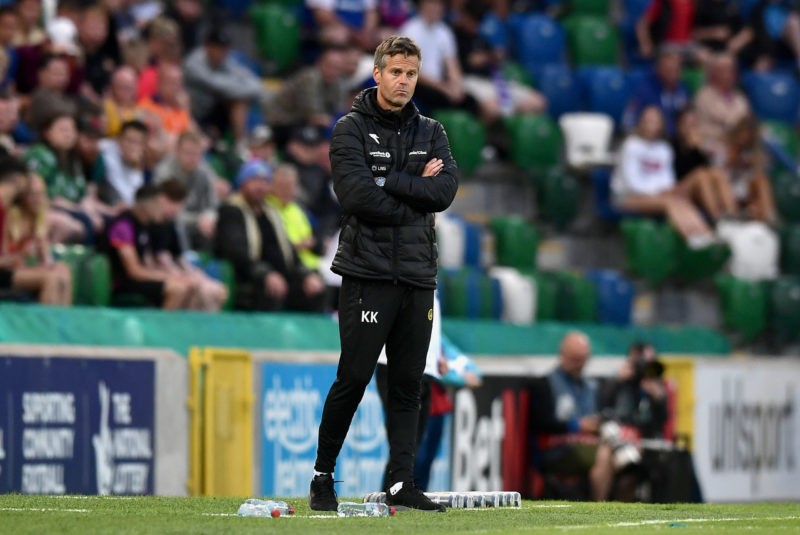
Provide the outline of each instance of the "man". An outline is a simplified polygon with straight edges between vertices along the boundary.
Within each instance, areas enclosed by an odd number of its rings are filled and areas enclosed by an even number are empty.
[[[666,135],[671,138],[675,135],[678,115],[690,104],[690,96],[688,90],[682,80],[682,59],[679,53],[673,49],[665,48],[660,51],[654,70],[634,90],[625,110],[623,121],[627,130],[632,130],[636,125],[642,110],[650,106],[658,107],[662,111]]]
[[[188,107],[188,98],[183,82],[183,73],[179,65],[174,63],[162,62],[157,69],[157,91],[152,97],[148,96],[139,101],[139,108],[157,117],[167,138],[167,144],[170,149],[174,147],[177,137],[192,127],[192,122]]]
[[[296,201],[298,190],[298,175],[297,168],[290,164],[280,164],[275,169],[273,178],[272,191],[267,201],[279,212],[290,241],[298,252],[299,257],[305,267],[311,270],[318,270],[320,262],[318,243],[311,222],[303,209]]]
[[[235,270],[237,294],[236,307],[240,309],[269,311],[274,310],[321,311],[324,303],[324,284],[318,274],[309,272],[303,265],[287,234],[279,213],[267,202],[272,174],[271,168],[263,162],[257,160],[244,164],[236,179],[237,193],[231,196],[219,209],[215,247],[215,256],[231,261]]]
[[[248,138],[248,160],[253,159],[260,160],[270,165],[275,165],[278,160],[277,149],[272,129],[267,124],[259,124],[252,129]]]
[[[58,113],[75,114],[77,108],[75,100],[66,93],[70,80],[69,62],[62,56],[54,55],[45,55],[41,60],[38,72],[38,86],[31,96],[27,106],[27,123],[34,131],[39,131],[50,117]]]
[[[136,95],[136,88],[138,81],[138,75],[135,69],[126,65],[118,68],[112,73],[106,97],[102,102],[102,106],[105,123],[105,134],[110,137],[117,137],[123,123],[136,119],[140,114],[140,110],[137,104]]]
[[[101,201],[111,206],[120,204],[132,206],[136,192],[146,182],[145,157],[145,151],[149,132],[146,124],[134,119],[123,124],[118,139],[105,139],[99,142],[99,146],[103,160],[104,175],[98,185],[98,194]]]
[[[375,51],[373,77],[377,87],[366,89],[356,97],[351,112],[336,123],[330,149],[335,192],[344,210],[343,228],[332,270],[343,277],[339,306],[341,353],[337,376],[324,404],[313,480],[310,485],[309,506],[314,510],[337,510],[333,474],[336,461],[356,409],[373,374],[382,346],[386,346],[388,373],[388,396],[387,427],[390,449],[387,504],[431,511],[445,511],[425,496],[413,480],[422,375],[430,339],[437,266],[433,213],[445,210],[455,198],[458,182],[457,169],[442,125],[420,114],[412,102],[422,58],[419,47],[408,37],[391,37],[382,42]]]
[[[141,187],[136,193],[134,206],[119,215],[109,224],[106,236],[113,281],[113,294],[138,294],[153,306],[159,306],[165,309],[185,309],[194,291],[193,282],[183,275],[172,274],[155,265],[155,257],[150,230],[151,225],[158,224],[175,216],[181,204],[170,198],[151,183]]]
[[[559,351],[559,366],[544,378],[535,382],[531,389],[531,426],[536,435],[538,450],[541,456],[543,471],[561,476],[575,476],[582,477],[588,474],[592,498],[599,501],[607,499],[614,476],[613,454],[609,446],[598,441],[601,422],[598,412],[598,391],[596,383],[583,377],[583,370],[590,356],[590,343],[585,334],[578,332],[569,332],[562,340]]]

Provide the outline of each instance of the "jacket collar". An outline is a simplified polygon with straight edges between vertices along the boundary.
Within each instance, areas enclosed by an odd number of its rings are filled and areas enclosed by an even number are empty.
[[[407,124],[419,116],[419,111],[415,104],[411,101],[398,112],[394,112],[382,109],[378,106],[377,99],[377,87],[372,87],[363,90],[353,101],[352,111],[362,113],[373,117],[377,122],[390,128],[395,129]]]

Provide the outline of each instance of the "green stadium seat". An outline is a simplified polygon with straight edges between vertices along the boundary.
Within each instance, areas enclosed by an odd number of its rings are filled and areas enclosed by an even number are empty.
[[[781,172],[773,177],[772,183],[774,192],[774,196],[777,208],[782,218],[791,223],[800,223],[800,177],[790,172]]]
[[[628,267],[631,272],[645,279],[652,284],[658,284],[674,272],[678,261],[679,238],[669,225],[648,219],[630,219],[622,222],[621,227],[625,243]]]
[[[781,232],[781,269],[783,273],[793,275],[800,275],[800,225],[796,224],[783,228]]]
[[[730,247],[725,243],[719,243],[697,250],[690,249],[684,240],[673,230],[677,244],[677,263],[675,267],[675,277],[686,282],[694,282],[711,277],[719,272],[727,262],[731,255]]]
[[[566,30],[570,53],[573,64],[577,67],[604,65],[614,65],[618,64],[619,36],[616,29],[604,17],[585,15],[575,15],[567,18],[563,24]]]
[[[556,308],[558,300],[559,286],[559,281],[557,275],[550,273],[533,271],[526,273],[535,281],[536,287],[536,311],[535,316],[536,322],[549,321],[556,321]]]
[[[684,68],[682,75],[682,80],[691,94],[694,95],[705,82],[706,77],[705,72],[702,68]]]
[[[777,341],[782,344],[789,343],[800,340],[800,278],[792,276],[778,278],[772,285],[771,299],[771,308],[772,324]]]
[[[104,254],[95,253],[89,258],[84,267],[84,273],[87,280],[85,284],[89,290],[86,296],[86,300],[83,304],[95,306],[109,306],[111,299],[111,270],[108,259]]]
[[[86,304],[87,297],[86,279],[83,275],[84,265],[87,260],[92,254],[92,249],[82,245],[76,245],[54,244],[51,249],[54,260],[60,261],[68,265],[71,272],[73,284],[73,303],[78,305],[82,304]]]
[[[297,16],[291,9],[275,3],[257,3],[250,8],[250,16],[255,30],[256,44],[260,54],[266,59],[274,63],[275,70],[283,72],[292,67],[297,61],[300,53],[301,35],[301,27]]]
[[[482,150],[486,143],[486,130],[482,123],[472,114],[463,110],[436,110],[433,115],[436,120],[442,123],[448,136],[452,152],[463,178],[467,178],[475,171],[482,161]]]
[[[581,189],[578,181],[574,176],[559,169],[553,169],[538,182],[537,197],[540,209],[544,217],[553,223],[560,230],[566,229],[572,222],[577,214],[580,202]]]
[[[764,135],[779,145],[785,151],[794,158],[798,158],[798,152],[800,141],[798,134],[794,126],[787,123],[776,121],[763,121],[762,126]]]
[[[538,229],[518,216],[496,217],[489,223],[495,238],[497,264],[501,266],[508,266],[523,270],[530,270],[535,269],[539,236]]]
[[[561,160],[562,141],[560,129],[552,119],[544,115],[525,115],[513,116],[506,120],[506,127],[510,136],[511,158],[516,165],[528,171],[535,173],[545,173],[558,165]]]
[[[443,294],[442,298],[443,316],[491,319],[499,319],[502,312],[502,299],[499,282],[478,270],[470,268],[466,268],[458,270],[443,270],[441,281]]]
[[[721,275],[714,280],[719,291],[723,320],[726,327],[740,334],[743,342],[753,342],[766,328],[768,319],[769,305],[767,287],[766,283],[749,281],[735,278],[729,275]]]
[[[610,0],[571,0],[569,3],[569,12],[576,15],[589,15],[601,17],[608,17],[610,6]]]
[[[596,286],[588,279],[577,273],[566,272],[558,274],[558,289],[556,307],[556,320],[570,322],[583,322],[592,323],[597,321],[597,293]]]
[[[507,80],[511,80],[530,87],[532,83],[531,77],[527,70],[522,67],[521,65],[515,62],[506,60],[502,65],[502,73]]]

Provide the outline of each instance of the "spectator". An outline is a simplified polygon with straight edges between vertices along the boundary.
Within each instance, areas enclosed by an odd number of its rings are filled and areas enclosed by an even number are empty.
[[[303,69],[287,80],[278,93],[268,102],[266,114],[268,122],[275,131],[279,146],[283,144],[289,131],[293,127],[307,125],[329,128],[333,122],[344,110],[347,90],[343,67],[345,59],[346,47],[331,47],[324,48],[314,65]]]
[[[465,91],[462,68],[459,63],[457,46],[454,33],[444,21],[446,10],[444,0],[419,0],[418,13],[401,27],[398,33],[414,40],[420,47],[424,60],[421,64],[418,83],[415,90],[415,102],[427,113],[442,108],[464,108],[474,114],[482,116],[486,121],[492,121],[498,117],[496,107],[484,106]]]
[[[187,189],[187,197],[183,205],[183,209],[178,219],[178,225],[183,237],[192,248],[207,250],[213,238],[216,221],[216,211],[220,199],[226,196],[230,188],[228,183],[217,177],[211,166],[203,159],[205,141],[202,135],[192,130],[182,134],[177,140],[175,153],[164,159],[155,169],[154,180],[156,184],[175,178]]]
[[[158,90],[159,67],[164,63],[176,64],[180,62],[183,50],[180,41],[180,31],[175,21],[165,17],[157,17],[146,26],[146,40],[148,52],[147,66],[141,70],[137,91],[137,100],[141,101],[149,98],[153,98]]]
[[[0,91],[0,154],[4,155],[17,156],[19,151],[14,138],[14,133],[19,121],[19,104],[17,98],[7,91]]]
[[[767,70],[774,67],[776,58],[780,58],[786,55],[791,55],[800,70],[800,16],[797,12],[793,2],[785,0],[759,0],[747,20],[747,24],[743,37],[739,42],[742,49],[742,58],[746,66],[758,70]]]
[[[664,47],[659,53],[653,72],[638,85],[634,90],[625,112],[624,122],[627,130],[634,128],[641,112],[647,106],[657,106],[661,111],[665,120],[665,130],[669,137],[675,136],[677,117],[690,104],[690,95],[682,79],[682,60],[680,55],[677,51]]]
[[[309,127],[301,127],[293,130],[286,148],[285,160],[289,163],[293,164],[298,171],[299,183],[299,189],[296,200],[302,206],[308,210],[317,221],[317,236],[320,243],[334,234],[338,226],[340,211],[338,203],[333,195],[332,184],[332,178],[329,165],[328,152],[328,147],[319,128]],[[329,167],[324,167],[320,161],[323,157]]]
[[[69,82],[69,63],[63,56],[51,55],[45,55],[41,60],[38,75],[38,87],[31,95],[28,103],[25,107],[26,122],[32,129],[39,131],[54,114],[67,114],[76,115],[77,105],[75,99],[66,93]]]
[[[176,225],[177,221],[175,217],[182,209],[182,205],[186,197],[187,189],[176,179],[169,179],[158,186],[162,196],[169,200],[174,209],[165,215],[164,221],[151,229],[153,233],[153,247],[155,254],[156,266],[168,273],[177,276],[183,276],[191,282],[194,288],[191,299],[187,304],[187,309],[210,311],[219,311],[228,296],[227,288],[220,282],[210,277],[203,271],[190,263],[187,259],[185,247],[182,245]]]
[[[100,141],[99,147],[102,155],[105,174],[99,185],[99,199],[109,205],[116,205],[133,206],[136,191],[148,181],[148,173],[145,167],[145,149],[149,132],[147,126],[140,121],[134,120],[123,123],[118,139],[108,138]]]
[[[180,30],[182,50],[192,50],[201,44],[200,39],[200,32],[205,24],[204,15],[204,3],[200,0],[175,0],[167,5],[165,15],[176,22]]]
[[[752,115],[748,115],[735,124],[727,136],[727,147],[726,156],[722,164],[722,168],[728,179],[735,199],[742,211],[741,215],[747,218],[761,221],[770,224],[775,224],[777,220],[775,204],[771,185],[766,173],[766,157],[761,147],[758,122]]]
[[[714,223],[723,218],[731,217],[737,212],[731,188],[726,176],[720,169],[711,165],[711,158],[701,149],[702,141],[695,110],[687,108],[678,116],[677,131],[673,143],[675,175],[678,181],[677,190],[689,198],[695,199]]]
[[[157,118],[166,136],[169,149],[173,148],[177,137],[181,134],[192,128],[192,120],[189,112],[188,97],[183,81],[183,73],[179,65],[163,62],[158,66],[158,87],[156,93],[152,97],[147,97],[139,102],[140,109],[153,114]]]
[[[0,288],[26,291],[36,294],[39,304],[69,306],[72,302],[72,286],[70,270],[65,264],[53,262],[47,237],[46,206],[46,191],[43,181],[35,175],[28,177],[24,164],[7,156],[0,160],[0,245]]]
[[[303,209],[296,202],[298,190],[298,171],[292,164],[280,164],[274,170],[272,182],[272,192],[268,198],[268,202],[277,210],[280,215],[288,237],[290,241],[296,250],[301,261],[307,269],[315,271],[319,268],[320,260],[318,244],[313,231],[312,225]]]
[[[616,205],[620,209],[642,215],[664,215],[683,237],[692,248],[701,248],[713,244],[713,234],[697,210],[676,188],[676,181],[673,166],[674,155],[671,146],[662,138],[664,122],[660,110],[654,106],[643,109],[636,131],[625,139],[620,150],[619,159],[612,178],[612,189]]]
[[[84,203],[87,192],[87,180],[83,174],[81,162],[77,150],[78,137],[74,116],[66,113],[58,113],[46,122],[41,132],[41,141],[28,149],[24,157],[31,171],[38,173],[45,180],[51,205],[53,209],[50,214],[50,230],[53,241],[57,243],[68,242],[80,242],[93,243],[95,232],[102,228],[102,216]]]
[[[615,380],[610,384],[605,393],[603,403],[603,412],[605,416],[621,424],[633,427],[637,430],[641,438],[652,439],[664,437],[664,427],[668,419],[667,390],[663,378],[664,365],[659,361],[652,345],[644,343],[636,343],[629,349],[628,358],[621,367]]]
[[[166,309],[184,309],[193,298],[194,287],[193,282],[183,274],[172,274],[156,266],[151,234],[149,229],[152,225],[160,223],[172,215],[164,212],[173,211],[177,214],[176,204],[159,191],[156,186],[148,184],[138,189],[133,207],[121,213],[109,224],[106,237],[112,274],[112,291],[115,296],[134,294],[142,297],[148,304]]]
[[[464,87],[466,92],[471,95],[485,107],[505,116],[517,113],[532,114],[543,112],[546,106],[546,101],[542,95],[530,87],[505,77],[503,73],[504,51],[499,48],[495,48],[480,35],[478,18],[467,9],[461,9],[454,23],[454,27],[460,64],[464,71]]]
[[[725,150],[725,141],[729,130],[751,111],[746,97],[737,87],[737,78],[736,65],[733,57],[729,53],[715,55],[711,60],[709,66],[709,76],[706,83],[695,96],[694,107],[696,111],[703,144],[702,149],[717,158],[723,157]]]
[[[692,35],[696,6],[696,0],[652,0],[641,19],[637,22],[636,31],[641,56],[645,58],[652,57],[658,48],[666,44],[681,50],[683,54],[695,53]]]
[[[380,40],[381,35],[379,28],[380,18],[377,7],[377,0],[362,0],[354,2],[350,2],[343,0],[306,0],[306,6],[312,14],[315,25],[322,33],[332,31],[347,32],[347,40],[355,43],[365,52],[372,53]]]
[[[273,132],[269,125],[261,124],[255,127],[251,132],[248,139],[248,148],[249,146],[248,160],[254,159],[259,160],[271,165],[277,164],[277,150]]]
[[[18,56],[13,42],[18,30],[19,24],[19,19],[17,13],[13,7],[6,5],[0,7],[0,47],[7,53],[9,65],[6,71],[5,76],[0,84],[0,88],[4,91],[14,89],[18,62]]]
[[[116,69],[111,77],[106,97],[103,101],[103,110],[105,122],[105,132],[108,137],[114,137],[118,136],[123,123],[139,118],[140,112],[136,99],[137,73],[131,66],[123,66]]]
[[[531,430],[535,433],[543,472],[564,476],[589,477],[592,500],[603,501],[609,497],[614,474],[613,454],[611,448],[598,440],[601,423],[598,404],[598,388],[595,382],[584,377],[583,371],[590,357],[590,342],[583,333],[570,332],[562,339],[559,351],[559,364],[556,369],[532,385],[531,398]]]
[[[204,47],[199,47],[190,53],[184,62],[185,82],[190,95],[192,114],[199,124],[217,131],[219,138],[229,127],[237,144],[246,141],[246,120],[249,106],[252,102],[262,100],[264,91],[261,82],[257,77],[230,57],[229,51],[231,42],[229,36],[216,26],[207,34]]]
[[[279,214],[265,201],[270,190],[271,170],[265,163],[256,160],[245,164],[236,178],[237,193],[233,195],[220,207],[215,244],[215,256],[233,262],[236,278],[236,308],[248,310],[282,310],[321,311],[324,303],[324,283],[318,274],[309,272],[300,261],[296,251],[289,240]]]
[[[121,56],[118,48],[111,45],[108,39],[109,35],[108,16],[104,9],[98,5],[94,4],[87,7],[81,11],[78,29],[78,39],[85,56],[84,75],[88,87],[83,94],[88,95],[93,102],[99,102],[106,88],[110,83],[112,75],[121,63]]]
[[[35,46],[39,45],[45,41],[47,37],[41,25],[42,15],[42,0],[19,0],[16,4],[16,9],[19,23],[17,33],[12,44],[16,47],[31,46]]]
[[[738,4],[735,0],[704,0],[697,3],[697,7],[692,34],[695,41],[701,48],[703,56],[707,58],[711,54],[729,51],[736,53],[733,49],[742,38],[744,30],[742,23],[742,19]]]

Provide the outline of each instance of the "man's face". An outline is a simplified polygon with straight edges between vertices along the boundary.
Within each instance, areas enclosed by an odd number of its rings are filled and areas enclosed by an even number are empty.
[[[422,0],[419,4],[419,13],[422,19],[431,24],[438,22],[444,19],[445,13],[445,3],[441,0]]]
[[[119,144],[122,160],[128,165],[134,167],[139,167],[143,163],[146,145],[146,135],[142,132],[132,128],[128,128],[120,135]]]
[[[263,203],[270,192],[270,181],[266,178],[251,178],[245,182],[241,189],[242,194],[248,203],[255,204]]]
[[[669,87],[676,85],[680,80],[682,68],[682,61],[679,55],[675,54],[667,54],[659,59],[657,69],[658,76],[663,84]]]
[[[18,107],[16,101],[9,99],[2,99],[0,102],[0,133],[10,133],[15,126],[18,120]]]
[[[39,81],[40,79],[40,86],[59,92],[64,91],[69,83],[69,68],[67,62],[62,59],[53,59],[40,72]]]
[[[174,104],[176,100],[183,88],[183,75],[181,69],[174,65],[165,65],[159,70],[158,79],[158,89],[159,97],[163,99],[166,103]]]
[[[199,166],[202,160],[203,154],[203,149],[200,143],[195,142],[191,140],[185,140],[177,147],[176,156],[180,167],[183,171],[188,172],[196,170]]]
[[[208,62],[211,66],[215,68],[221,66],[224,62],[227,56],[228,52],[228,48],[225,46],[217,44],[206,44],[206,50]]]
[[[18,25],[18,19],[16,14],[12,13],[7,13],[0,18],[0,44],[7,45],[12,41],[17,31]]]
[[[160,221],[174,221],[183,208],[183,202],[175,202],[165,195],[158,195],[159,210],[158,211],[161,218]]]
[[[575,377],[580,376],[590,356],[590,345],[585,337],[578,335],[571,335],[565,339],[560,350],[560,367],[568,374]]]
[[[114,99],[121,104],[126,105],[136,103],[137,79],[136,74],[134,70],[126,67],[121,69],[114,74],[111,81],[111,92]]]
[[[420,63],[420,58],[416,56],[406,56],[402,54],[396,54],[387,58],[386,66],[382,69],[374,68],[373,77],[378,87],[378,103],[382,108],[396,111],[401,109],[412,99],[417,82]]]

